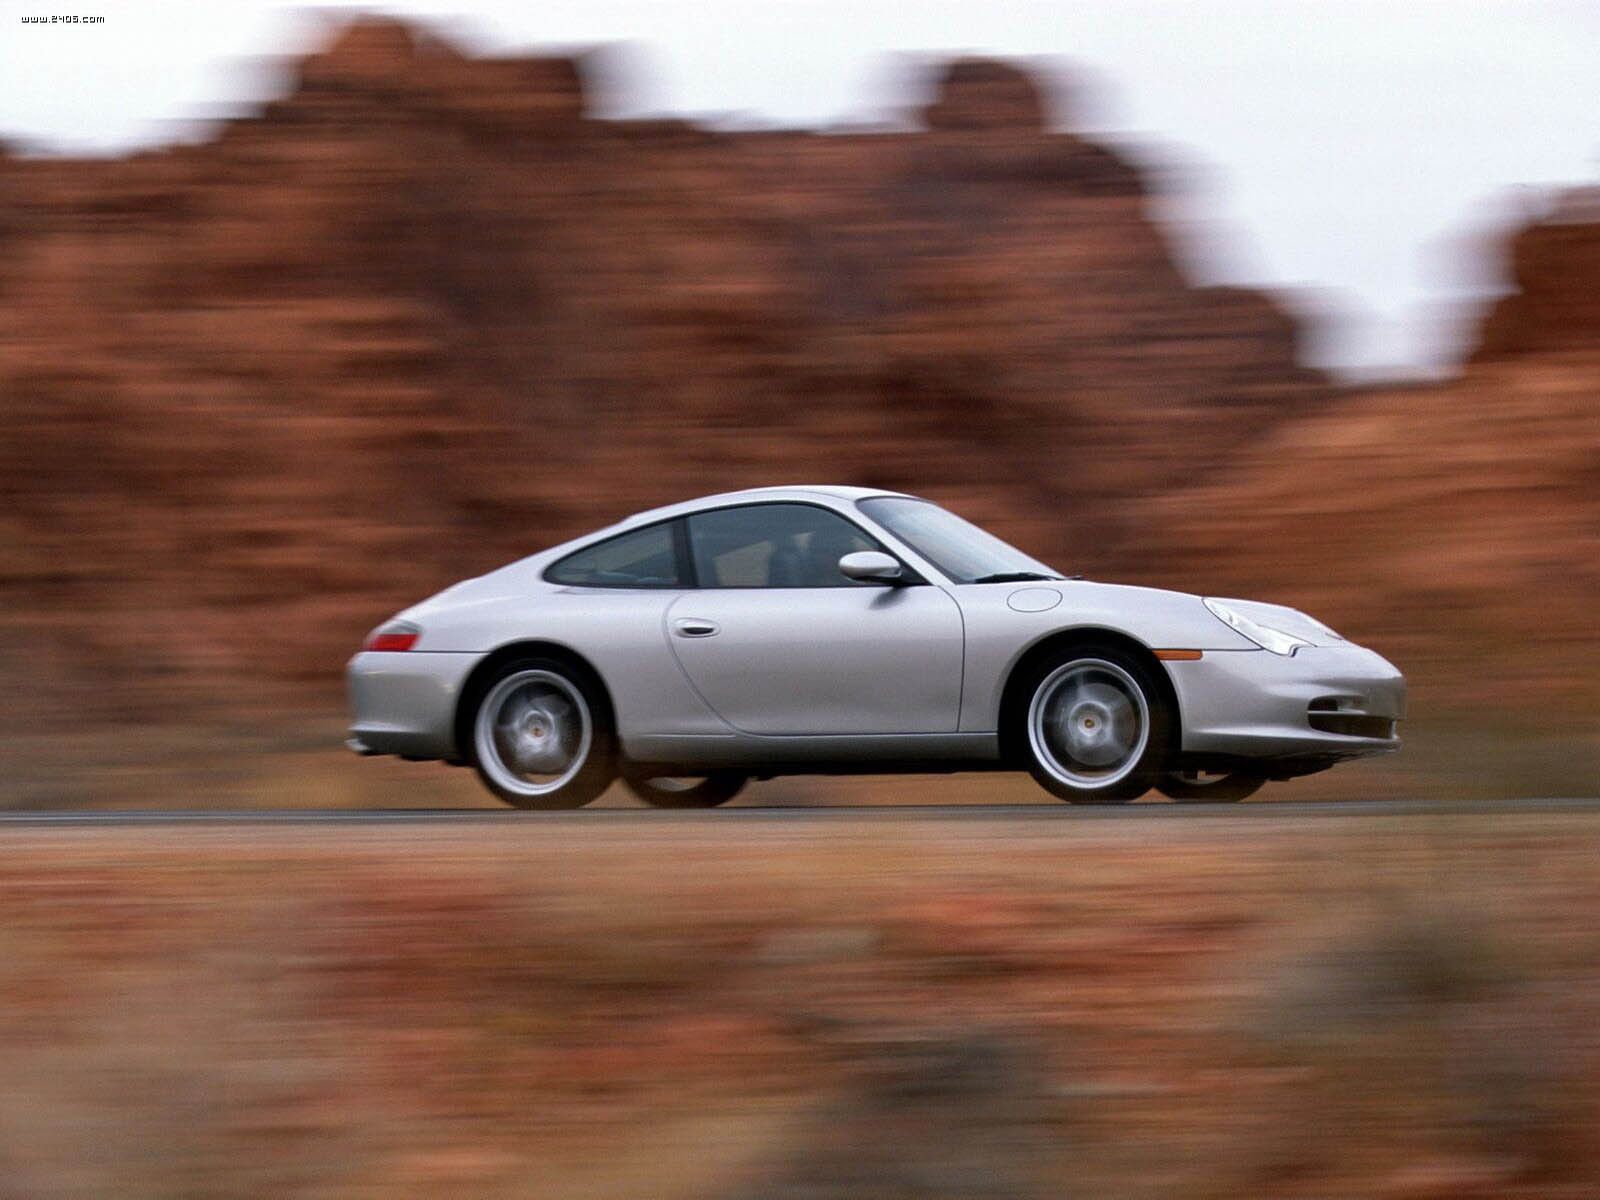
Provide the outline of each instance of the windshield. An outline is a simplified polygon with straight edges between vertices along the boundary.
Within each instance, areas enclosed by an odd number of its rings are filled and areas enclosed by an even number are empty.
[[[904,497],[878,497],[859,501],[859,508],[891,534],[899,538],[956,583],[999,582],[1003,579],[1061,578],[1055,571],[969,522],[930,502]]]

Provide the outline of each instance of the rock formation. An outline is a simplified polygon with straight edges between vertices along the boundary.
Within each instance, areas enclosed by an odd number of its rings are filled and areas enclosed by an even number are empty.
[[[722,488],[819,478],[930,491],[1074,566],[1103,564],[1127,534],[1122,503],[1224,457],[1243,436],[1303,409],[1325,395],[1319,379],[1294,365],[1294,326],[1264,295],[1188,286],[1146,210],[1149,180],[1113,150],[1046,127],[1044,102],[1027,74],[998,62],[960,61],[943,68],[921,133],[719,133],[672,121],[606,122],[586,116],[581,59],[467,59],[445,42],[393,22],[361,20],[294,69],[290,94],[206,141],[115,161],[0,158],[0,394],[4,394],[0,594],[7,617],[75,661],[120,663],[127,694],[160,703],[182,684],[204,696],[239,672],[331,684],[346,653],[372,622],[435,588],[639,507]]]

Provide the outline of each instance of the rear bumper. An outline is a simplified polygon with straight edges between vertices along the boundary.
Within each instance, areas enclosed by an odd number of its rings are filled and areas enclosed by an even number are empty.
[[[1177,693],[1183,726],[1182,750],[1187,754],[1263,759],[1336,760],[1389,752],[1400,747],[1393,725],[1405,716],[1405,680],[1399,671],[1379,655],[1360,646],[1344,645],[1302,648],[1290,657],[1263,651],[1207,651],[1200,661],[1172,661],[1165,663]],[[1335,732],[1357,728],[1361,733]]]
[[[356,753],[366,755],[391,754],[424,759],[449,759],[457,756],[454,733],[455,714],[462,686],[482,656],[476,653],[406,652],[364,652],[356,654],[347,665],[346,678],[352,721],[346,746]]]

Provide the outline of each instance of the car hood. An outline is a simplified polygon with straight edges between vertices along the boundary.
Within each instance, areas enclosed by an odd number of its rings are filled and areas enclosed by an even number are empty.
[[[1192,593],[1133,585],[1084,580],[1036,585],[1060,590],[1069,603],[1063,607],[1077,621],[1102,621],[1111,627],[1124,629],[1153,645],[1194,645],[1204,648],[1255,649],[1257,645],[1236,632],[1206,607],[1202,596]],[[1310,616],[1287,606],[1218,596],[1217,600],[1237,610],[1240,614],[1319,647],[1348,644],[1341,636]]]

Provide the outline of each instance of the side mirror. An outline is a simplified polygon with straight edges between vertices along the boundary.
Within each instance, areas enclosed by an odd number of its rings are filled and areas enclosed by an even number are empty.
[[[876,551],[861,551],[844,555],[838,562],[839,571],[847,578],[863,583],[896,586],[905,583],[905,573],[900,563],[890,555]]]

